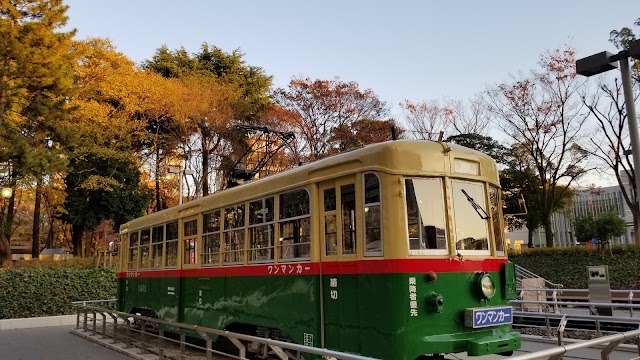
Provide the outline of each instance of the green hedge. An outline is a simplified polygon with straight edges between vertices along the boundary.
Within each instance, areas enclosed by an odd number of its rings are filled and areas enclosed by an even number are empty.
[[[19,318],[73,314],[76,310],[70,305],[72,301],[116,298],[116,268],[99,268],[80,262],[73,262],[69,264],[65,262],[42,262],[34,261],[24,267],[17,267],[5,269],[0,269],[0,319]]]
[[[612,247],[611,253],[607,247],[601,254],[597,248],[584,247],[525,249],[522,254],[510,254],[510,260],[552,282],[562,284],[566,288],[588,288],[587,266],[608,265],[609,269],[611,289],[640,289],[640,247],[634,245]]]

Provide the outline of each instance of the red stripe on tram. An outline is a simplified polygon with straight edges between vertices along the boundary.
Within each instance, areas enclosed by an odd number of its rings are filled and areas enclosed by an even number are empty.
[[[118,274],[118,278],[167,278],[190,277],[278,276],[317,275],[321,273],[329,275],[352,274],[377,274],[445,272],[473,272],[477,271],[494,272],[500,271],[507,259],[490,259],[398,259],[343,261],[319,262],[304,262],[268,264],[204,267],[195,269],[169,270],[153,270],[122,272]]]

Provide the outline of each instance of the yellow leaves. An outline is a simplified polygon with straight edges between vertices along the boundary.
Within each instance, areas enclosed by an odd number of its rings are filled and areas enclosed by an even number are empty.
[[[119,187],[120,183],[116,180],[110,177],[106,177],[97,175],[91,175],[83,182],[78,187],[84,190],[96,190],[109,191],[114,191],[114,187]]]

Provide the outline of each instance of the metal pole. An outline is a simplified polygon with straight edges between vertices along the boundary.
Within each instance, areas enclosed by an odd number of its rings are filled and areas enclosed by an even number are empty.
[[[178,193],[179,199],[178,204],[181,205],[182,205],[183,201],[182,197],[183,189],[183,178],[184,170],[182,169],[180,169],[179,176],[179,195]]]
[[[635,201],[637,205],[639,201],[638,193],[640,190],[640,144],[636,112],[632,86],[632,80],[629,67],[629,62],[627,56],[619,60],[619,64],[621,69],[621,75],[628,121],[632,153],[634,166],[635,186]],[[636,243],[640,243],[640,233],[634,234]]]

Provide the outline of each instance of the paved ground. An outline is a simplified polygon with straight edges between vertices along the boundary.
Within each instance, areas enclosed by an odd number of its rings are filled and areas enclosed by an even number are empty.
[[[0,331],[0,359],[5,360],[82,360],[86,359],[97,360],[131,360],[128,356],[69,333],[73,326],[57,326],[51,327],[5,330]]]

